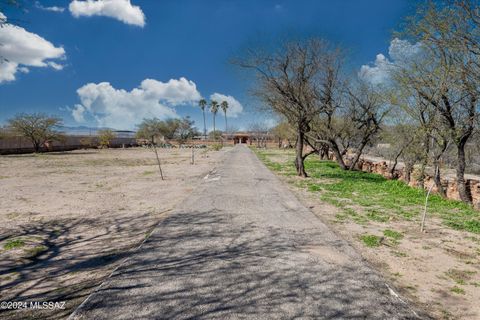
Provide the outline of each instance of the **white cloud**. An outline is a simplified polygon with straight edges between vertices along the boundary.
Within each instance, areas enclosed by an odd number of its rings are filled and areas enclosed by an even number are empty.
[[[85,122],[85,118],[84,115],[86,110],[85,106],[84,108],[81,104],[76,104],[72,110],[72,115],[75,121],[79,123]]]
[[[152,79],[146,79],[141,83],[140,88],[144,90],[150,95],[156,98],[164,100],[171,104],[184,104],[193,102],[201,99],[201,94],[197,91],[196,84],[192,81],[190,81],[183,77],[179,79],[171,79],[165,83]]]
[[[18,67],[18,71],[23,73],[27,73],[26,74],[30,72],[30,70],[26,67]]]
[[[369,81],[373,84],[380,84],[384,82],[388,81],[389,77],[390,68],[392,67],[392,63],[382,54],[377,54],[376,59],[373,65],[374,66],[366,65],[361,66],[359,74],[361,78],[365,79]]]
[[[54,59],[65,59],[65,50],[61,47],[56,47],[51,43],[38,35],[27,31],[23,28],[6,23],[0,29],[0,83],[15,80],[15,76],[18,71],[26,73],[27,67],[51,67],[57,70],[61,70],[63,66],[51,60]]]
[[[227,117],[236,118],[239,114],[243,112],[243,108],[242,104],[233,97],[231,96],[218,93],[215,93],[210,96],[211,101],[212,100],[216,100],[219,104],[223,101],[227,101],[229,106],[227,112]]]
[[[162,82],[151,79],[147,79],[142,82],[139,87],[129,91],[114,88],[111,84],[107,82],[86,84],[77,90],[81,103],[74,106],[72,113],[73,118],[78,122],[84,122],[88,116],[94,119],[98,125],[120,129],[132,129],[145,118],[157,117],[163,119],[174,117],[178,117],[174,107],[181,105],[192,104],[201,98],[201,94],[197,91],[195,83],[184,78],[177,79],[172,79],[167,82]]]
[[[0,24],[6,23],[7,19],[7,18],[1,11],[0,13]]]
[[[408,41],[396,38],[391,41],[389,48],[389,59],[382,54],[377,54],[375,61],[372,65],[365,65],[361,66],[359,74],[360,77],[371,82],[371,83],[376,85],[390,82],[390,72],[395,65],[400,65],[405,63],[412,59],[422,51],[422,44],[418,43],[412,44]]]
[[[17,72],[18,64],[8,61],[4,61],[0,62],[0,83],[15,80],[15,73]]]
[[[142,27],[145,25],[145,16],[140,7],[131,4],[130,0],[73,0],[68,7],[74,17],[87,16],[104,16],[113,18],[121,21],[125,23]]]
[[[65,9],[64,7],[54,6],[47,7],[43,6],[37,1],[35,3],[35,7],[41,10],[54,12],[61,13],[65,11]]]

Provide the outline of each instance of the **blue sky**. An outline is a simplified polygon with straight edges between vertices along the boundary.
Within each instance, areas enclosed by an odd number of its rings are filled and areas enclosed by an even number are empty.
[[[388,52],[393,30],[397,28],[404,17],[414,11],[415,1],[401,0],[384,0],[248,1],[131,0],[131,6],[138,7],[144,15],[144,25],[121,18],[102,15],[75,14],[69,6],[72,1],[45,1],[26,5],[24,12],[8,10],[2,12],[10,19],[16,18],[21,27],[30,33],[38,35],[54,47],[50,52],[54,65],[40,66],[18,64],[14,78],[0,83],[0,124],[19,112],[44,112],[61,116],[66,125],[106,125],[120,129],[132,128],[138,120],[135,113],[136,103],[141,105],[141,115],[172,116],[170,110],[180,116],[189,115],[202,127],[201,113],[192,101],[196,96],[194,89],[202,96],[208,98],[215,93],[229,97],[241,105],[242,111],[237,108],[228,122],[241,129],[248,128],[249,122],[269,120],[255,111],[255,101],[247,94],[252,79],[229,63],[229,59],[241,53],[244,48],[256,43],[270,44],[282,38],[315,36],[325,38],[348,49],[350,68],[359,69],[362,65],[374,63],[377,54]],[[116,102],[133,97],[132,102],[120,108],[113,106]],[[83,122],[77,122],[72,115],[73,110],[81,111]],[[92,102],[93,97],[97,97],[101,89],[103,99]],[[55,11],[45,9],[53,6],[60,8]],[[82,100],[77,90],[83,87]],[[146,79],[156,80],[146,83],[141,83]],[[107,81],[110,85],[98,86]],[[63,47],[64,55],[58,52]],[[210,115],[207,127],[211,126]],[[219,119],[219,127],[224,122]],[[109,93],[117,98],[110,98]]]

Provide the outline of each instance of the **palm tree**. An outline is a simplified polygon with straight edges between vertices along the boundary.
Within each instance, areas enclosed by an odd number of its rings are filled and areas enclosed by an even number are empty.
[[[221,104],[221,109],[223,110],[225,118],[225,133],[227,133],[227,110],[229,106],[227,101],[222,101]]]
[[[199,101],[199,105],[201,109],[203,114],[204,126],[204,139],[206,140],[207,135],[206,134],[206,123],[205,112],[205,108],[207,105],[207,101],[204,99],[200,99]]]
[[[210,103],[210,110],[213,114],[213,124],[214,140],[216,136],[215,120],[216,116],[216,115],[218,111],[219,105],[217,101],[213,100]]]

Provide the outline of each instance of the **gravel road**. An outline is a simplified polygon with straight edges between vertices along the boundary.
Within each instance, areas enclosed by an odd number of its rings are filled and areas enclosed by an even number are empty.
[[[343,240],[336,235],[297,199],[256,157],[246,146],[238,145],[227,153],[223,162],[203,180],[187,199],[162,221],[143,245],[71,315],[72,319],[417,319],[413,310],[390,290],[382,277],[376,272]]]

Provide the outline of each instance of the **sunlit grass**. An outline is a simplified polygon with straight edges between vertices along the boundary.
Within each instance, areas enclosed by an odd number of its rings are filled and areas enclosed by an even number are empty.
[[[384,223],[390,220],[401,219],[409,220],[418,219],[425,201],[425,192],[420,189],[410,187],[402,181],[394,180],[389,180],[378,174],[342,170],[334,161],[323,161],[311,156],[305,161],[305,167],[310,178],[295,184],[314,193],[318,193],[321,200],[343,209],[362,207],[362,219],[352,214],[340,213],[340,218],[352,217],[361,223],[364,219]],[[452,228],[480,234],[480,212],[470,206],[459,201],[444,199],[436,194],[429,197],[428,212],[441,217],[444,224]],[[295,175],[295,169],[293,161],[295,155],[290,151],[284,152],[280,150],[277,151],[254,149],[259,158],[265,163],[267,167],[279,174],[288,176]],[[280,154],[288,157],[288,161],[277,162],[273,159]]]

